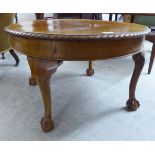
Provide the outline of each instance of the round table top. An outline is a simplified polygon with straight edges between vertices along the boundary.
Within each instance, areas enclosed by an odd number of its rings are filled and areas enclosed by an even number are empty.
[[[65,40],[67,39],[72,40],[77,39],[75,40],[100,39],[116,39],[133,37],[137,37],[142,36],[147,34],[151,30],[146,26],[137,24],[121,22],[115,22],[99,20],[76,19],[53,19],[51,20],[36,20],[28,22],[23,22],[15,24],[12,24],[6,27],[5,30],[6,31],[12,35],[14,35],[20,37],[31,38],[44,39],[51,40],[49,39],[61,40]]]

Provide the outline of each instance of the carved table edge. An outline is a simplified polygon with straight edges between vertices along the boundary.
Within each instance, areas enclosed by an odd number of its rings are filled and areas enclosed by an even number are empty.
[[[5,27],[5,31],[13,36],[17,37],[26,38],[38,39],[47,40],[93,40],[110,39],[112,40],[115,39],[113,40],[128,38],[126,39],[130,38],[134,38],[141,37],[146,35],[150,32],[152,31],[148,28],[145,28],[147,29],[139,32],[117,33],[113,34],[101,34],[103,35],[98,34],[92,35],[93,34],[87,35],[73,35],[53,34],[40,33],[30,32],[20,32],[8,29],[9,28]]]

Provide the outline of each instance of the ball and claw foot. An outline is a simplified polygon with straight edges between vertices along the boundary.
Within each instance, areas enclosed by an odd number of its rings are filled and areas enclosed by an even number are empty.
[[[30,76],[29,81],[29,85],[32,86],[36,86],[37,85],[36,81],[32,78]]]
[[[89,67],[86,71],[87,76],[91,76],[94,75],[94,70],[93,69],[89,69]]]
[[[130,98],[126,103],[126,109],[129,111],[136,111],[140,106],[139,101],[138,101],[135,99],[130,100]]]
[[[42,130],[45,132],[48,132],[52,130],[53,128],[54,130],[54,125],[53,120],[45,118],[42,118],[41,122],[40,122]]]

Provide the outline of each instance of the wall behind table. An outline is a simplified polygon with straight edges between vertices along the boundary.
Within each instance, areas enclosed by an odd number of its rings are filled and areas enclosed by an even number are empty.
[[[18,21],[18,22],[29,21],[37,19],[35,17],[35,13],[17,13]],[[45,13],[45,17],[50,17],[54,15],[51,13]]]
[[[17,13],[18,20],[19,22],[26,21],[35,20],[35,13]],[[102,19],[105,20],[109,20],[109,14],[104,14],[106,13],[102,14]],[[44,16],[47,17],[52,17],[53,15],[53,13],[45,13]],[[114,21],[115,17],[113,14],[113,19]],[[120,16],[121,15],[118,15],[118,20]]]

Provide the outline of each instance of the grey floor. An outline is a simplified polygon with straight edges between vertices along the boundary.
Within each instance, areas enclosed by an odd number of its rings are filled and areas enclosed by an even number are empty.
[[[107,140],[105,141],[114,140],[155,140],[155,104],[154,99],[155,93],[155,65],[150,76],[147,73],[150,51],[152,44],[145,41],[146,61],[144,68],[138,84],[136,95],[141,104],[140,108],[135,112],[127,112],[123,109],[128,98],[128,88],[134,65],[131,56],[122,58],[105,61],[97,61],[94,63],[95,75],[92,77],[88,77],[84,75],[87,66],[87,62],[66,62],[61,66],[59,68],[51,80],[53,108],[53,117],[55,125],[55,129],[51,132],[47,133],[43,133],[39,124],[40,120],[43,115],[43,103],[38,86],[34,87],[29,86],[28,79],[30,72],[25,56],[19,55],[21,61],[19,67],[13,67],[14,61],[12,57],[7,52],[5,60],[0,59],[0,140],[46,140],[50,141],[57,140]]]

